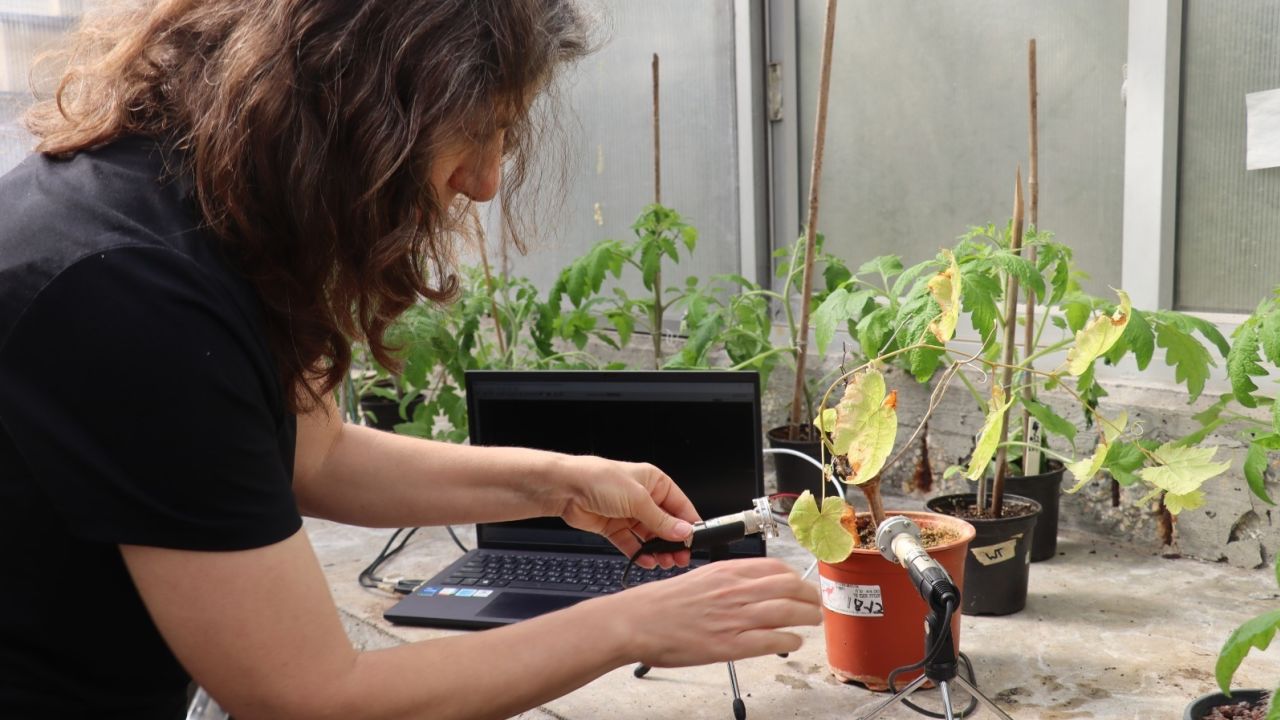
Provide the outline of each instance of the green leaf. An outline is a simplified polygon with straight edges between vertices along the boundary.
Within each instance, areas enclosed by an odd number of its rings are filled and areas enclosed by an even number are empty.
[[[1180,447],[1173,443],[1166,443],[1153,451],[1159,465],[1145,468],[1138,473],[1146,482],[1169,493],[1181,495],[1185,495],[1200,489],[1204,482],[1227,471],[1230,466],[1230,462],[1211,462],[1217,450],[1217,447]]]
[[[970,271],[962,269],[962,307],[969,315],[973,325],[983,339],[989,338],[993,335],[997,321],[1001,312],[997,301],[1002,295],[1002,289],[998,280],[990,275],[974,270]]]
[[[1064,301],[1061,306],[1069,328],[1073,332],[1077,332],[1084,328],[1092,313],[1093,307],[1091,302],[1083,296],[1075,296]]]
[[[862,275],[876,273],[881,274],[887,277],[891,277],[903,271],[903,266],[900,256],[891,254],[877,257],[870,260],[862,264],[857,271],[857,275]]]
[[[688,251],[692,253],[695,249],[698,237],[698,232],[695,226],[689,225],[682,225],[679,229],[681,237]]]
[[[1252,395],[1259,387],[1252,381],[1252,377],[1266,375],[1266,370],[1260,365],[1258,352],[1259,344],[1257,321],[1251,318],[1238,328],[1234,342],[1227,355],[1227,365],[1228,375],[1235,398],[1246,407],[1252,408],[1257,406],[1257,400]]]
[[[1146,458],[1139,446],[1133,442],[1115,442],[1110,447],[1105,458],[1103,466],[1114,479],[1121,485],[1126,487],[1139,483],[1140,479],[1135,472],[1145,464]]]
[[[838,288],[827,296],[814,312],[812,318],[814,325],[816,346],[819,354],[824,354],[834,336],[837,327],[857,316],[872,296],[871,292],[864,290],[851,293],[844,288]]]
[[[927,285],[930,293],[940,309],[940,315],[929,324],[929,329],[940,343],[945,345],[953,336],[957,325],[962,287],[961,273],[954,256],[950,251],[943,250],[944,256],[949,260],[948,267],[930,279]]]
[[[907,294],[909,289],[913,288],[913,284],[920,275],[931,269],[933,265],[933,261],[924,261],[907,269],[902,272],[892,286],[890,294],[894,298],[900,298]]]
[[[613,311],[605,314],[607,319],[617,332],[619,345],[625,347],[628,343],[634,331],[635,320],[630,314],[622,311]]]
[[[1225,692],[1229,692],[1232,678],[1246,655],[1254,648],[1264,651],[1268,648],[1280,624],[1280,610],[1273,610],[1248,620],[1236,629],[1228,638],[1219,654],[1215,669],[1215,675],[1221,689]]]
[[[1051,280],[1052,293],[1047,302],[1051,306],[1061,301],[1071,287],[1071,264],[1069,259],[1062,259],[1056,265]]]
[[[1076,493],[1090,482],[1103,466],[1109,454],[1112,442],[1121,435],[1127,426],[1128,420],[1127,412],[1122,411],[1115,420],[1104,420],[1099,423],[1102,435],[1092,454],[1089,459],[1072,462],[1066,464],[1067,469],[1077,481],[1066,493]]]
[[[1131,313],[1131,304],[1128,295],[1122,290],[1117,290],[1121,305],[1113,315],[1099,315],[1087,327],[1076,333],[1074,343],[1067,355],[1067,367],[1070,374],[1079,376],[1089,369],[1096,358],[1109,350],[1114,343],[1122,336],[1128,324]]]
[[[1018,397],[1021,403],[1040,424],[1043,429],[1049,432],[1063,437],[1073,444],[1075,440],[1077,430],[1075,425],[1063,418],[1046,405],[1025,397]]]
[[[1280,311],[1273,310],[1262,315],[1259,336],[1267,358],[1274,365],[1280,365]]]
[[[1268,495],[1265,485],[1265,473],[1269,465],[1267,450],[1262,446],[1256,443],[1251,443],[1247,452],[1243,467],[1244,474],[1250,490],[1260,499],[1270,505],[1275,505],[1274,501]]]
[[[1143,311],[1132,309],[1130,319],[1117,345],[1123,345],[1133,352],[1138,369],[1145,370],[1148,366],[1153,356],[1155,348],[1155,341],[1154,332]],[[1114,358],[1112,363],[1117,362],[1119,358]]]
[[[836,406],[836,419],[832,432],[833,453],[846,457],[854,475],[846,481],[852,484],[859,485],[877,476],[892,451],[897,432],[896,393],[887,394],[885,381],[880,371],[869,369],[853,377],[848,384],[843,396]]]
[[[882,306],[863,317],[856,325],[857,338],[863,354],[869,357],[875,357],[882,354],[888,350],[886,346],[893,333],[892,321],[893,315],[892,309],[887,306]]]
[[[1230,344],[1214,324],[1202,318],[1190,315],[1182,314],[1189,326],[1196,330],[1219,350],[1220,354],[1224,357],[1229,353],[1230,348]]]
[[[810,551],[819,560],[829,563],[838,563],[848,558],[854,547],[854,539],[841,522],[847,507],[843,499],[835,496],[825,497],[820,510],[811,491],[805,490],[795,502],[789,515],[788,523],[798,543]]]
[[[998,385],[993,384],[992,397],[985,420],[974,449],[965,477],[974,481],[982,478],[996,451],[1004,425],[1005,412],[1012,403],[1012,399],[1005,401],[1003,389]]]
[[[830,261],[825,264],[823,270],[823,275],[828,293],[833,292],[851,278],[852,274],[846,266],[839,262]]]
[[[1024,288],[1031,288],[1040,297],[1044,297],[1045,293],[1044,279],[1035,265],[1021,256],[1005,253],[994,253],[990,258],[993,263],[1005,272],[1017,278]]]
[[[1189,395],[1189,403],[1199,397],[1209,377],[1209,367],[1216,365],[1205,348],[1189,334],[1171,324],[1161,324],[1157,333],[1157,344],[1166,349],[1166,364],[1175,367],[1175,381],[1186,383]]]
[[[640,263],[642,271],[642,282],[644,287],[649,290],[653,290],[657,277],[661,267],[661,248],[655,243],[649,243],[644,246],[642,250]]]

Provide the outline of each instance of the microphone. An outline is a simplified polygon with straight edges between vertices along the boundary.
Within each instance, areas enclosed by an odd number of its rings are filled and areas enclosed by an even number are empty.
[[[919,527],[905,516],[894,516],[881,523],[876,532],[876,545],[885,558],[902,565],[907,571],[921,596],[931,607],[942,607],[949,603],[955,608],[959,607],[960,592],[948,574],[924,549],[920,543]]]
[[[779,536],[778,527],[771,510],[768,496],[754,499],[752,509],[706,520],[694,524],[692,533],[683,541],[672,541],[656,538],[642,544],[640,553],[644,554],[702,549],[727,544],[753,534],[763,534],[767,539]]]

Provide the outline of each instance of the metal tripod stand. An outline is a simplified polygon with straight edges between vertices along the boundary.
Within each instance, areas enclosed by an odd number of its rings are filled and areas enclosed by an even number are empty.
[[[745,720],[746,716],[745,703],[741,696],[734,663],[731,659],[727,664],[733,698],[732,707],[735,720]],[[728,559],[728,546],[715,546],[709,550],[711,562]],[[653,668],[643,663],[639,663],[634,667],[633,674],[636,678],[642,678]],[[779,657],[787,657],[787,654],[780,654]]]
[[[907,698],[931,679],[940,692],[943,704],[943,717],[950,720],[969,716],[967,710],[957,714],[953,708],[951,697],[951,691],[953,684],[966,692],[979,704],[988,709],[999,719],[1012,720],[1009,716],[978,690],[976,686],[958,672],[958,662],[949,620],[951,614],[945,607],[941,609],[932,605],[926,621],[926,634],[925,639],[926,657],[923,674],[894,695],[878,705],[868,714],[862,716],[861,720],[874,720],[895,704],[902,703],[919,712],[919,708],[908,703]]]

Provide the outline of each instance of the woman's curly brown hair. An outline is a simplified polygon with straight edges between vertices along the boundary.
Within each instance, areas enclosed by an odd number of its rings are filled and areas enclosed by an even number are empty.
[[[132,134],[158,138],[174,147],[192,181],[204,219],[257,289],[263,303],[267,332],[284,380],[291,410],[306,410],[341,383],[351,362],[351,341],[363,340],[381,364],[397,366],[383,336],[389,324],[420,297],[445,302],[456,289],[449,232],[452,217],[429,182],[431,165],[443,146],[462,140],[485,141],[506,125],[504,198],[527,177],[532,136],[531,103],[561,64],[587,52],[584,21],[571,0],[153,0],[111,5],[86,18],[68,50],[56,94],[31,108],[25,120],[44,153],[63,157]]]

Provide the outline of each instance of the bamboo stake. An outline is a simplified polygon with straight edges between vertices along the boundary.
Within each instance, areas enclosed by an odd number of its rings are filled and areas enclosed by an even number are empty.
[[[654,188],[654,204],[661,204],[661,156],[660,133],[660,67],[658,53],[653,53],[652,58],[652,108]],[[664,308],[662,302],[662,276],[660,262],[654,277],[654,297],[650,329],[654,359],[654,370],[660,370],[662,363],[662,341]]]
[[[810,313],[810,300],[813,284],[813,267],[815,259],[821,176],[824,150],[832,55],[836,14],[836,0],[827,0],[820,68],[820,78],[810,179],[805,258],[801,298],[801,314],[796,351],[796,370],[788,434],[792,440],[798,439],[798,428],[802,426],[805,394],[805,370]]]
[[[1016,316],[1018,300],[1018,278],[1010,273],[1007,283],[1005,314],[1005,335],[1003,349],[1003,372],[1002,385],[1005,398],[1011,398],[1013,363],[1016,338]],[[990,508],[991,516],[997,518],[1001,517],[1004,485],[1008,472],[1007,446],[1009,413],[1006,409],[1000,435]],[[1019,165],[1016,175],[1013,218],[1009,248],[1016,254],[1021,254],[1024,217],[1021,169]],[[980,503],[982,491],[980,487]]]
[[[1029,116],[1029,134],[1028,213],[1031,227],[1039,231],[1038,216],[1038,104],[1036,39],[1032,38],[1028,44]],[[1036,296],[1034,290],[1028,286],[1025,311],[1024,358],[1029,357],[1035,352],[1035,314]],[[1023,475],[1028,476],[1040,473],[1040,453],[1029,446],[1024,451]],[[1030,411],[1023,407],[1023,442],[1032,443]],[[1034,399],[1031,384],[1025,383],[1023,393],[1026,400]],[[1030,246],[1027,255],[1030,262],[1035,263],[1037,252],[1035,246]]]
[[[659,95],[660,83],[659,79],[660,71],[658,54],[654,53],[652,57],[652,119],[654,166],[654,203],[661,203],[661,160],[660,137],[660,99]]]
[[[501,355],[506,356],[506,344],[500,318],[499,311],[493,279],[487,257],[486,240],[486,235],[476,207],[473,202],[469,207],[469,213],[474,224],[476,240],[480,255],[486,284],[486,288],[491,304],[491,310],[498,348]]]

